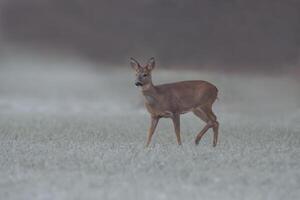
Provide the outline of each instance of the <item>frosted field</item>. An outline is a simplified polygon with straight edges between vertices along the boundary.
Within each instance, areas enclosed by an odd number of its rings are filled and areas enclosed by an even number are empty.
[[[161,119],[150,148],[144,149],[149,117],[142,105],[138,89],[133,84],[134,76],[129,66],[124,66],[118,70],[97,70],[85,63],[55,62],[49,65],[41,62],[26,61],[18,63],[3,63],[0,73],[0,199],[41,199],[45,200],[60,199],[158,199],[272,199],[300,199],[300,99],[299,82],[284,75],[280,76],[244,75],[186,71],[167,71],[158,69],[153,73],[155,83],[162,83],[179,80],[200,79],[211,81],[219,87],[220,95],[214,109],[219,118],[220,126],[220,142],[216,148],[212,148],[212,130],[207,133],[198,146],[194,145],[195,136],[205,124],[192,114],[183,115],[181,119],[183,147],[177,147],[171,120]]]

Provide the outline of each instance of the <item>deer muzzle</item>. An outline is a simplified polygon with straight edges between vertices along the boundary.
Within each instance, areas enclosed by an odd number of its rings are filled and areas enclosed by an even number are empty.
[[[142,83],[137,81],[136,83],[135,81],[135,85],[138,86],[142,86],[143,84]]]

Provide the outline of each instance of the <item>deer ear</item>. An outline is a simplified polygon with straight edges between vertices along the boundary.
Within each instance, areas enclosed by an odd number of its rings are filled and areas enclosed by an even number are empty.
[[[152,70],[154,69],[155,65],[155,60],[153,56],[152,58],[150,58],[146,66],[147,69],[151,71]]]
[[[140,64],[133,58],[131,56],[130,61],[130,63],[131,67],[135,70],[139,70],[137,69],[141,68]]]

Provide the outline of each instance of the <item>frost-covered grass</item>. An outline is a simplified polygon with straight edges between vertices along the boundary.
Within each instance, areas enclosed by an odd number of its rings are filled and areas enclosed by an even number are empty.
[[[220,121],[220,143],[216,148],[212,148],[212,131],[208,132],[198,146],[194,146],[194,138],[204,124],[191,114],[182,115],[182,132],[183,146],[178,148],[170,119],[161,119],[150,149],[144,149],[149,117],[141,105],[138,89],[133,86],[133,75],[130,68],[110,71],[75,68],[65,68],[61,66],[54,69],[46,68],[34,68],[30,70],[22,68],[2,68],[0,75],[0,199],[157,199],[300,199],[300,131],[299,83],[285,76],[269,77],[254,75],[249,76],[185,71],[180,72],[157,70],[154,75],[156,82],[163,82],[190,79],[203,79],[214,82],[220,89],[220,100],[216,102],[215,109]]]

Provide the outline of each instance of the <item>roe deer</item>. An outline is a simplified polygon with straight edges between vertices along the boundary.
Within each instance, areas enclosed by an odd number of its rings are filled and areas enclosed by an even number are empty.
[[[213,138],[213,146],[215,147],[217,143],[219,124],[215,115],[212,110],[212,106],[217,98],[218,89],[215,86],[208,82],[199,80],[187,81],[159,85],[155,86],[152,82],[151,73],[155,66],[155,61],[152,57],[145,66],[141,66],[134,58],[130,58],[130,63],[136,74],[136,78],[135,85],[141,87],[142,94],[145,98],[145,105],[151,116],[151,125],[148,132],[148,136],[146,144],[147,148],[150,143],[158,122],[160,118],[171,118],[173,122],[178,144],[181,145],[180,130],[180,115],[191,111],[198,117],[206,123],[206,126],[196,135],[195,144],[197,145],[202,137],[207,131],[209,128],[213,128],[214,135]]]

